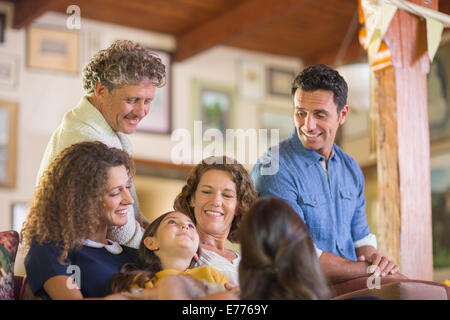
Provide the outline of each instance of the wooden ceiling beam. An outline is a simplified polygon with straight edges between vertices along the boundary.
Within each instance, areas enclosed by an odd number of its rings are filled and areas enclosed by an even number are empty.
[[[175,53],[175,61],[182,61],[191,57],[201,52],[217,45],[224,45],[236,38],[242,35],[251,33],[264,25],[277,21],[311,0],[249,0],[218,17],[214,18],[203,24],[187,32],[177,36],[177,49]]]
[[[339,45],[329,49],[315,54],[307,57],[303,57],[302,59],[305,66],[318,64],[320,63],[325,64],[331,66],[337,67],[339,65],[335,65],[337,56],[339,51]],[[340,65],[349,63],[367,61],[367,54],[361,46],[357,38],[354,38],[350,43],[345,53],[342,58],[338,63]]]
[[[23,28],[27,26],[37,18],[48,11],[58,11],[62,7],[66,7],[70,5],[70,1],[50,0],[35,0],[31,1],[27,0],[16,0],[14,3],[14,11],[13,28],[19,29]]]

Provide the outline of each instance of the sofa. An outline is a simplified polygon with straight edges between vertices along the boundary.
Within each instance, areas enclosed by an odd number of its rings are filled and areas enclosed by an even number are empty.
[[[369,276],[359,278],[332,285],[331,288],[333,300],[343,300],[363,298],[373,298],[387,300],[450,300],[450,286],[440,283],[429,281],[407,279],[395,277],[380,278],[380,282],[378,288],[368,289],[368,285]],[[33,295],[27,282],[26,276],[14,275],[14,266],[19,244],[19,234],[15,231],[0,232],[0,300],[33,300],[38,298]]]

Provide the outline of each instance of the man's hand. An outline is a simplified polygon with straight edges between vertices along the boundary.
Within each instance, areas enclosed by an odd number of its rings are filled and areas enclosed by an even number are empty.
[[[373,268],[373,271],[370,269],[375,276],[379,276],[384,277],[388,275],[393,275],[399,271],[399,267],[393,262],[384,256],[380,255],[379,253],[375,252],[367,258],[367,260],[365,256],[359,256],[357,261],[367,261],[369,264],[369,268]]]

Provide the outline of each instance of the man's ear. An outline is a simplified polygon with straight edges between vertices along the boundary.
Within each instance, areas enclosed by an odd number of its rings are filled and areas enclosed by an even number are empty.
[[[349,107],[350,106],[346,105],[341,109],[339,116],[339,124],[342,125],[344,124],[345,120],[347,117],[349,113]]]
[[[109,94],[109,92],[108,88],[99,81],[97,81],[94,87],[94,92],[96,96],[100,97],[104,97]]]
[[[150,250],[150,251],[154,251],[159,250],[159,246],[157,242],[155,237],[147,236],[143,241],[144,244],[146,248]]]

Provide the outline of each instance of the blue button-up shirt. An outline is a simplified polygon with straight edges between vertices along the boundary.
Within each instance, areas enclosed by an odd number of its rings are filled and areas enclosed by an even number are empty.
[[[280,142],[280,144],[267,150],[260,158],[251,171],[251,176],[260,197],[275,196],[283,199],[289,203],[304,221],[309,230],[317,248],[340,256],[356,262],[355,242],[368,237],[370,233],[365,212],[364,179],[362,172],[356,161],[334,144],[332,155],[328,161],[328,173],[322,166],[320,162],[325,160],[323,156],[312,150],[305,149],[300,141],[294,128],[289,138]],[[276,173],[271,170],[267,170],[268,167],[278,169]]]

